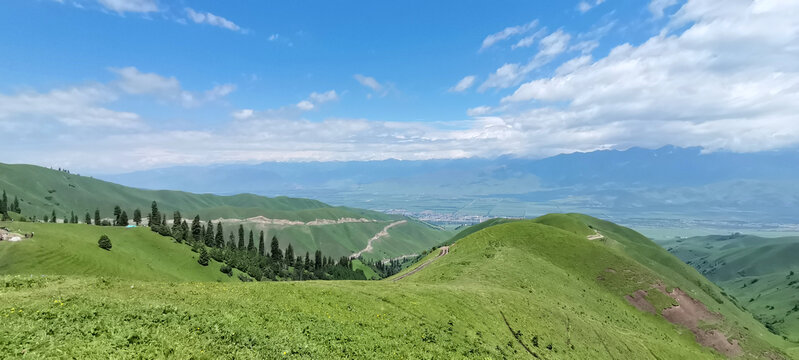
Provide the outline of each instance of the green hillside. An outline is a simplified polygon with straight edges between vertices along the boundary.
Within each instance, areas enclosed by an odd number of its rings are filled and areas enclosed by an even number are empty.
[[[0,274],[39,275],[76,275],[159,281],[240,281],[219,272],[220,264],[212,261],[208,266],[200,266],[197,262],[198,256],[187,246],[175,243],[172,239],[160,236],[145,228],[98,227],[79,224],[51,224],[10,222],[0,222],[0,226],[6,227],[13,232],[20,234],[34,234],[33,238],[16,242],[0,241]],[[112,240],[112,251],[106,251],[98,247],[98,240],[103,233]]]
[[[663,318],[676,301],[651,287],[660,282],[666,291],[678,286],[724,316],[699,323],[700,331],[720,331],[741,346],[732,354],[741,359],[785,359],[785,342],[768,332],[761,324],[723,298],[717,303],[709,292],[715,288],[690,267],[663,274],[653,269],[670,264],[671,254],[650,248],[651,242],[630,230],[581,215],[557,215],[554,224],[575,224],[572,219],[598,230],[605,238],[594,242],[571,231],[532,221],[519,221],[486,227],[452,244],[448,254],[434,259],[426,268],[398,281],[325,281],[233,284],[201,283],[170,283],[67,277],[6,277],[0,280],[0,313],[5,323],[0,329],[0,353],[38,357],[117,358],[365,358],[453,359],[462,358],[618,359],[720,359],[725,355],[698,344],[692,332]],[[636,309],[623,297],[639,290],[649,291],[645,298],[655,307],[652,314]],[[437,250],[421,261],[436,257]]]
[[[5,190],[11,199],[18,196],[24,216],[41,218],[55,211],[59,219],[69,217],[73,211],[82,223],[85,213],[94,214],[95,209],[99,209],[103,218],[111,218],[114,206],[121,206],[132,219],[133,209],[140,209],[145,217],[150,211],[152,201],[156,201],[160,210],[169,220],[176,209],[191,220],[194,215],[200,215],[202,219],[224,219],[236,226],[227,226],[226,231],[235,231],[241,220],[261,216],[266,218],[304,222],[319,220],[359,219],[363,218],[375,221],[315,226],[301,225],[266,225],[253,221],[242,222],[246,230],[265,231],[268,237],[277,236],[286,243],[291,243],[301,252],[321,249],[328,255],[335,257],[349,255],[366,247],[368,240],[387,225],[397,221],[406,220],[406,224],[389,230],[390,237],[375,242],[373,251],[363,257],[389,258],[422,251],[440,243],[449,237],[450,233],[412,219],[368,210],[331,206],[315,200],[281,197],[271,198],[249,194],[222,196],[174,191],[156,191],[131,188],[91,178],[31,165],[9,165],[0,163],[0,190]]]
[[[766,238],[741,234],[718,235],[662,240],[660,244],[724,289],[725,292],[736,298],[739,304],[754,314],[771,330],[799,344],[799,274],[799,237]]]

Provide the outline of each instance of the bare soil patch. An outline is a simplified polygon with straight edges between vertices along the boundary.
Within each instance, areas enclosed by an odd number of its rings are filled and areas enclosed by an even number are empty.
[[[638,290],[631,295],[626,295],[625,298],[628,302],[639,310],[653,314],[657,312],[655,308],[645,297],[647,296],[647,292],[643,290]]]

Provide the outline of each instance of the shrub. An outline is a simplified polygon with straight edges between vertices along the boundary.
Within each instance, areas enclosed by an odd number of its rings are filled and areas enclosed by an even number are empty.
[[[102,235],[99,240],[98,242],[98,246],[103,249],[106,250],[110,251],[112,247],[111,241],[110,240],[107,235]]]
[[[221,272],[228,275],[228,276],[232,276],[232,268],[228,265],[226,264],[220,267],[220,272]]]

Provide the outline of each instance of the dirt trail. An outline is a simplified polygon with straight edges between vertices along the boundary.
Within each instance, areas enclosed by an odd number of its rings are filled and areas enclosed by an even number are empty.
[[[392,280],[395,282],[404,278],[408,276],[412,275],[421,270],[437,259],[448,254],[449,246],[444,246],[440,248],[440,253],[434,258],[427,261],[421,265],[414,269]]]
[[[596,230],[594,229],[595,234],[591,235],[588,235],[587,238],[589,240],[599,240],[604,238],[604,235],[603,235]]]
[[[407,223],[407,220],[402,220],[390,224],[385,227],[379,232],[370,239],[368,240],[367,247],[351,255],[350,256],[351,260],[360,256],[365,252],[371,252],[373,249],[373,242],[378,240],[384,237],[389,237],[388,230],[391,228],[403,224]]]

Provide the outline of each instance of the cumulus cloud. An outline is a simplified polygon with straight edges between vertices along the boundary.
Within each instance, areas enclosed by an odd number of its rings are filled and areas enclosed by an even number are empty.
[[[198,24],[206,24],[238,32],[245,32],[238,25],[231,21],[223,17],[213,14],[209,12],[198,12],[190,8],[185,8],[186,12],[189,19]]]
[[[155,12],[159,11],[158,3],[154,0],[98,0],[98,3],[107,9],[121,14],[126,12],[143,13]]]
[[[572,134],[574,146],[589,149],[604,146],[658,146],[668,144],[687,146],[702,146],[709,150],[757,151],[799,144],[799,123],[795,119],[799,104],[799,64],[794,60],[799,54],[799,18],[789,15],[799,11],[799,3],[771,0],[756,1],[734,0],[722,4],[709,0],[691,0],[684,4],[671,19],[666,29],[686,28],[681,33],[663,32],[638,46],[623,44],[613,49],[607,57],[592,62],[591,58],[580,57],[563,64],[554,76],[527,82],[501,101],[507,105],[521,106],[531,102],[542,108],[503,116],[517,128],[541,131],[541,123]],[[565,136],[560,141],[570,143]]]
[[[567,50],[571,36],[560,29],[542,38],[539,44],[539,52],[526,64],[521,64],[515,63],[505,64],[489,75],[487,79],[479,88],[480,92],[490,88],[498,88],[502,89],[518,85],[529,73],[538,68],[551,62],[554,58]]]
[[[327,102],[334,101],[338,100],[338,94],[333,90],[328,90],[330,91],[319,93],[313,92],[309,95],[308,99],[303,100],[296,104],[297,108],[304,111],[309,111],[315,109],[319,105]]]
[[[668,8],[677,4],[679,0],[652,0],[648,6],[649,10],[655,18],[662,18],[664,15],[664,11]]]
[[[462,92],[468,89],[475,83],[476,77],[477,76],[471,75],[467,76],[466,76],[460,80],[457,84],[449,89],[450,92]]]
[[[484,39],[481,46],[480,51],[484,50],[503,40],[507,39],[513,36],[523,34],[535,28],[538,24],[538,19],[531,22],[523,25],[508,27],[499,32],[489,35]]]
[[[142,72],[135,67],[126,67],[122,68],[110,68],[110,71],[118,75],[118,79],[114,84],[125,93],[135,95],[152,95],[162,99],[179,103],[185,107],[192,107],[200,105],[205,102],[214,101],[222,98],[235,91],[236,86],[232,84],[228,84],[218,85],[202,93],[194,93],[183,89],[179,81],[174,77],[167,77],[154,73],[146,73]]]
[[[14,124],[27,124],[28,129],[37,128],[36,123],[46,124],[54,122],[69,126],[86,127],[132,128],[143,125],[136,113],[115,111],[101,105],[112,102],[117,99],[113,92],[101,85],[88,85],[86,86],[52,90],[46,93],[28,91],[10,95],[0,94],[0,122],[7,126]]]

